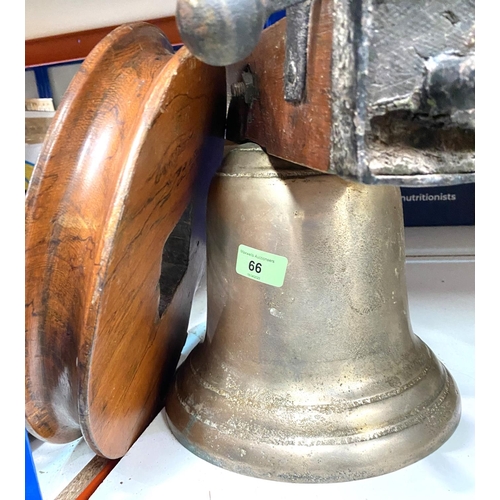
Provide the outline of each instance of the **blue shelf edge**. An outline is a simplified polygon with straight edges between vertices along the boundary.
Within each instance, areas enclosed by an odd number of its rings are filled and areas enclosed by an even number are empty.
[[[25,429],[25,500],[42,500],[41,492],[32,455],[28,434]]]

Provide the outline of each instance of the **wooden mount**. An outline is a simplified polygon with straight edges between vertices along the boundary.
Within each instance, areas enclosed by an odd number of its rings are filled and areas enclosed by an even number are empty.
[[[174,282],[163,315],[158,315],[163,246],[190,202],[194,221],[203,218],[208,181],[222,159],[225,110],[225,70],[200,63],[184,47],[174,55],[169,41],[158,28],[146,23],[131,23],[115,29],[89,54],[67,91],[51,125],[27,193],[26,210],[26,425],[33,435],[54,443],[69,442],[83,435],[95,453],[108,458],[121,458],[161,408],[170,374],[174,371],[185,339],[191,303],[204,260],[203,236],[199,227],[191,226],[189,264],[179,283]]]

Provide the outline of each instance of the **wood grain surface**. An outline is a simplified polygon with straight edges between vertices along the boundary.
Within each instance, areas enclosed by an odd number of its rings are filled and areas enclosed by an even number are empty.
[[[203,212],[203,195],[208,188],[207,173],[216,170],[222,156],[225,106],[225,70],[200,63],[184,47],[174,55],[166,36],[156,27],[142,22],[118,27],[93,50],[70,85],[51,126],[26,196],[26,424],[32,435],[56,443],[69,442],[82,434],[95,453],[108,458],[121,458],[161,408],[170,374],[174,371],[186,334],[191,301],[204,257],[199,232],[191,229],[189,265],[179,284],[170,280],[170,299],[159,315],[160,281],[164,243],[191,202],[193,220]]]

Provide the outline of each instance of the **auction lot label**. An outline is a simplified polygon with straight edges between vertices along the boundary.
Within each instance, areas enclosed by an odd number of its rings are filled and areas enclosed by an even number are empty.
[[[238,252],[236,264],[236,272],[243,276],[262,283],[276,287],[281,287],[284,282],[288,261],[286,257],[277,255],[240,244],[238,248]]]

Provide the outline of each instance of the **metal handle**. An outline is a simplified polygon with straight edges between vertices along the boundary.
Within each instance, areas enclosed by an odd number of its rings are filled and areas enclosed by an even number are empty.
[[[182,40],[194,56],[206,63],[215,66],[224,66],[233,64],[247,57],[257,44],[264,25],[269,16],[275,12],[303,2],[303,0],[177,0],[176,20]]]

